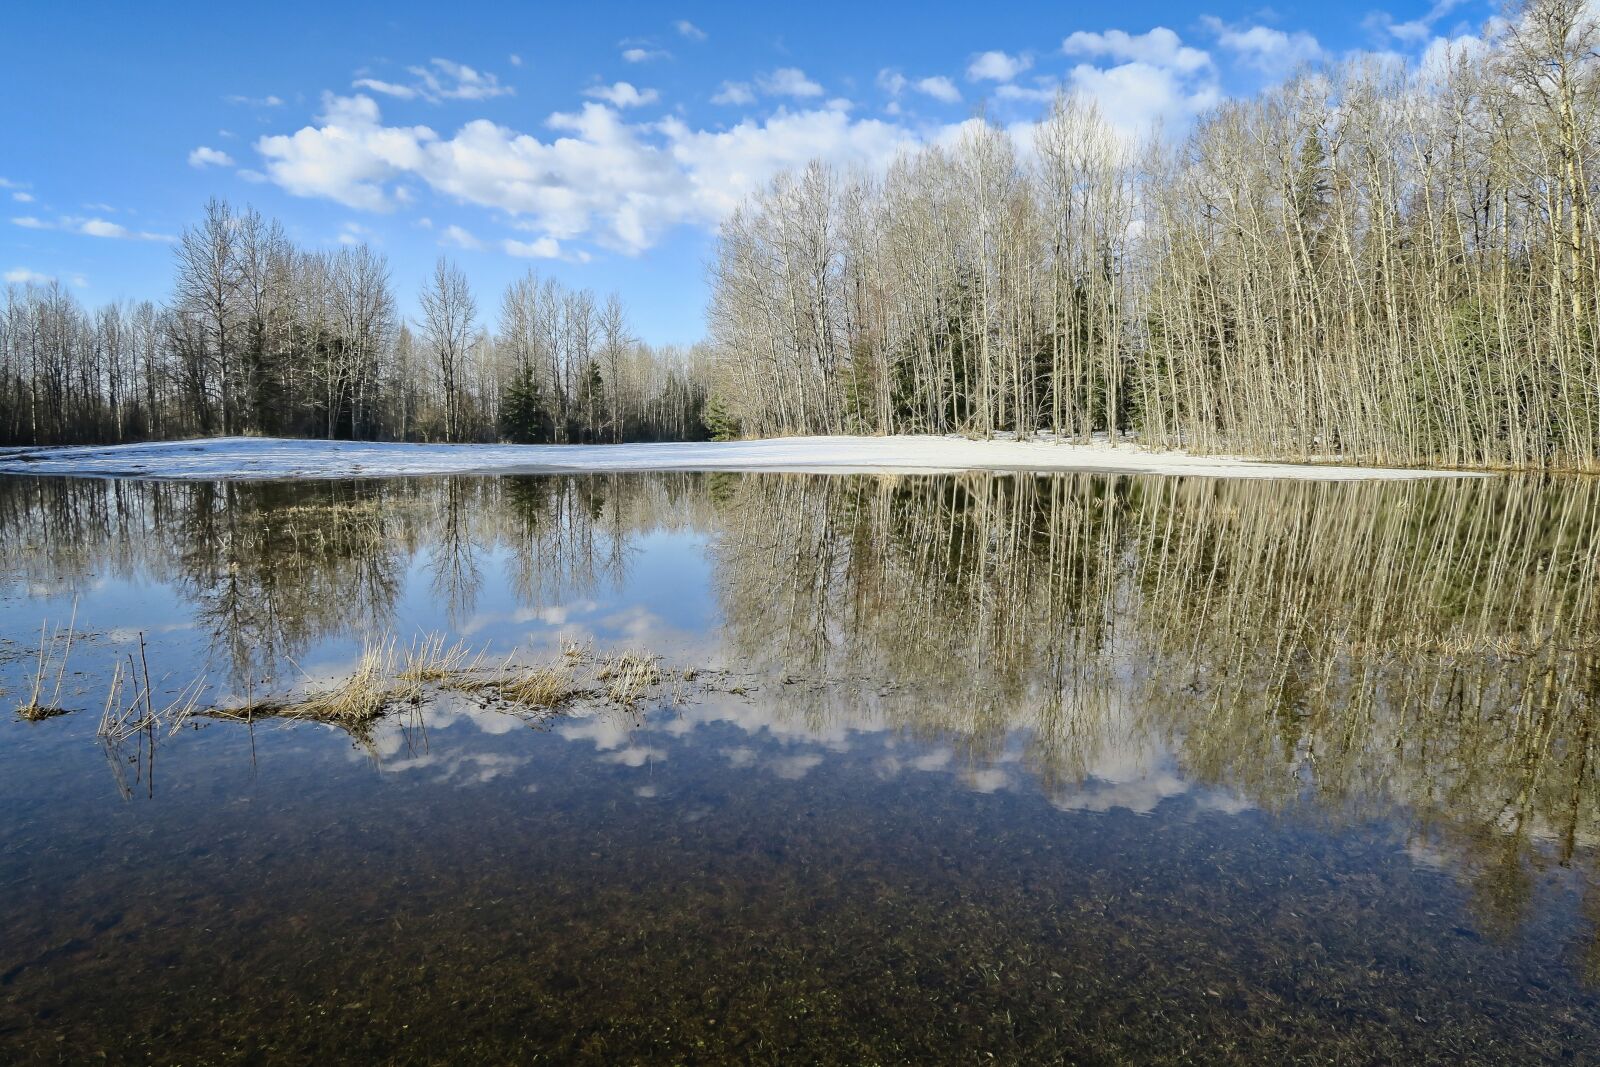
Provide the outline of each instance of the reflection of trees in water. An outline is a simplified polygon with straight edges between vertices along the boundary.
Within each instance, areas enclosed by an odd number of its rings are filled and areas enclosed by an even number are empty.
[[[867,479],[745,478],[722,486],[731,530],[718,547],[720,593],[735,651],[788,672],[868,677],[905,686],[904,699],[873,702],[873,710],[913,733],[952,733],[991,758],[1014,727],[1029,731],[1028,760],[1049,787],[1088,774],[1101,754],[1157,739],[1171,745],[1191,778],[1232,789],[1266,809],[1323,813],[1344,823],[1407,811],[1418,851],[1441,850],[1467,869],[1490,926],[1517,925],[1540,865],[1591,863],[1600,840],[1600,752],[1594,729],[1600,701],[1600,601],[1597,580],[1600,491],[1589,481],[1512,480],[1347,484],[1078,476],[1042,478],[972,475]],[[804,704],[795,713],[827,717],[831,695]]]
[[[475,611],[490,554],[503,566],[520,603],[537,604],[623,578],[628,540],[642,531],[685,523],[694,500],[686,474],[652,478],[622,475],[545,478],[394,479],[362,481],[183,483],[0,479],[0,551],[11,579],[85,580],[96,574],[152,580],[174,588],[243,688],[259,682],[323,638],[374,635],[392,627],[408,567],[418,561],[440,610],[457,626]]]
[[[1600,840],[1600,742],[1596,736],[1600,643],[1600,488],[1587,481],[1517,480],[1348,484],[1077,476],[842,477],[678,474],[219,484],[0,479],[0,556],[16,580],[143,576],[177,588],[241,681],[267,674],[320,638],[390,629],[408,569],[417,564],[454,623],[472,614],[487,575],[503,575],[519,604],[539,609],[625,578],[631,544],[656,528],[717,528],[716,574],[730,656],[746,667],[850,684],[785,687],[773,710],[829,727],[868,715],[990,761],[1022,730],[1028,764],[1050,791],[1070,787],[1102,762],[1170,746],[1192,779],[1234,790],[1259,806],[1351,822],[1403,812],[1418,855],[1437,852],[1468,873],[1489,926],[1516,927],[1545,864],[1591,866]]]

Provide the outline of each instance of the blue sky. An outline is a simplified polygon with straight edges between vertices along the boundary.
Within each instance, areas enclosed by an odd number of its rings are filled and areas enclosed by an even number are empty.
[[[1251,4],[1184,5],[1136,0],[1116,5],[856,3],[732,4],[280,4],[270,11],[247,5],[13,5],[0,23],[0,275],[11,281],[60,277],[87,302],[165,297],[171,276],[171,239],[196,218],[206,197],[218,195],[281,219],[298,242],[319,248],[365,239],[388,256],[403,310],[441,251],[461,262],[490,321],[505,283],[528,268],[626,299],[637,334],[652,342],[692,342],[703,334],[704,272],[718,218],[776,171],[819,155],[844,165],[881,167],[907,146],[945,137],[980,108],[1023,140],[1058,84],[1096,95],[1110,119],[1131,132],[1156,119],[1178,131],[1202,108],[1280,79],[1299,62],[1366,50],[1418,56],[1456,35],[1472,33],[1495,9],[1483,0],[1442,0],[1385,8],[1324,3],[1290,15]]]

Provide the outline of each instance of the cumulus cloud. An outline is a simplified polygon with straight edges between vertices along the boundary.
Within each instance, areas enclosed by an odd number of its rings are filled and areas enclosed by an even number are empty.
[[[53,276],[45,274],[25,268],[19,267],[8,270],[1,276],[5,282],[15,284],[46,284],[54,280]]]
[[[1302,64],[1314,61],[1324,54],[1315,37],[1303,31],[1291,33],[1259,25],[1242,28],[1230,27],[1212,16],[1202,20],[1216,35],[1220,46],[1237,56],[1243,64],[1270,75],[1279,76],[1286,74]]]
[[[664,58],[670,58],[670,53],[665,50],[640,47],[627,47],[621,54],[622,60],[631,63],[641,63]]]
[[[749,83],[724,81],[718,92],[711,97],[711,102],[716,104],[733,105],[748,105],[754,103],[757,98]]]
[[[972,81],[990,80],[1003,83],[1012,81],[1032,66],[1032,58],[1026,55],[1010,55],[1002,51],[986,51],[974,57],[967,68],[966,77]]]
[[[278,107],[283,105],[284,101],[276,95],[269,95],[262,97],[254,97],[235,94],[224,97],[225,101],[232,104],[257,107]]]
[[[707,38],[707,34],[693,23],[687,20],[676,20],[674,26],[679,35],[693,41],[703,41]]]
[[[763,93],[774,96],[786,96],[798,98],[821,96],[824,91],[821,85],[809,79],[801,69],[793,67],[776,69],[756,81]]]
[[[999,99],[1036,104],[1047,104],[1053,101],[1060,90],[1059,83],[1048,79],[1044,79],[1034,86],[1025,86],[1014,84],[1003,84],[996,87],[994,94]]]
[[[695,130],[675,116],[655,123],[628,124],[615,108],[589,101],[578,112],[553,114],[546,122],[555,135],[543,138],[485,120],[470,121],[448,138],[425,126],[386,126],[371,97],[328,97],[316,122],[288,135],[262,137],[257,143],[267,177],[293,195],[327,199],[353,207],[380,211],[394,208],[401,183],[419,183],[448,198],[507,213],[540,239],[503,243],[510,254],[546,258],[564,255],[560,242],[582,238],[632,254],[652,246],[665,230],[680,223],[714,224],[776,173],[819,158],[838,164],[882,169],[915,138],[902,128],[876,120],[853,120],[845,109],[829,108],[777,114],[720,131]]]
[[[629,82],[620,81],[610,86],[597,86],[584,90],[584,95],[603,100],[618,108],[624,108],[647,105],[656,102],[659,98],[659,92],[654,89],[639,90]]]
[[[931,76],[922,78],[916,81],[913,86],[919,92],[945,103],[953,103],[961,101],[961,94],[949,77],[939,76]]]
[[[19,190],[11,193],[11,196],[14,201],[20,203],[34,203],[35,197],[28,192]]]
[[[1213,79],[1190,81],[1173,70],[1139,62],[1131,62],[1104,69],[1081,64],[1070,72],[1069,79],[1074,88],[1094,98],[1108,122],[1126,136],[1139,136],[1159,125],[1181,125],[1221,102],[1223,93]]]
[[[1198,72],[1212,63],[1206,51],[1183,45],[1178,35],[1167,27],[1157,27],[1143,34],[1135,35],[1115,29],[1099,33],[1078,31],[1063,40],[1062,50],[1066,55],[1093,58],[1102,57],[1125,62],[1138,62],[1157,68],[1169,69],[1185,73]]]
[[[1063,41],[1062,52],[1096,62],[1082,62],[1071,68],[1065,81],[1069,87],[1095,98],[1108,122],[1127,136],[1140,136],[1156,126],[1180,127],[1221,101],[1222,95],[1210,53],[1184,44],[1176,33],[1164,27],[1157,27],[1143,34],[1133,35],[1119,29],[1099,33],[1075,32]]]
[[[878,86],[890,96],[896,98],[908,90],[923,94],[945,103],[960,102],[961,93],[950,78],[943,76],[931,76],[912,79],[891,67],[879,71],[876,80]],[[899,113],[898,105],[891,104],[889,109],[894,115]]]
[[[555,259],[561,257],[561,248],[559,242],[553,238],[546,236],[531,242],[524,242],[506,238],[502,243],[502,248],[507,254],[523,258]]]
[[[190,166],[203,169],[208,166],[234,166],[234,160],[225,152],[205,146],[199,146],[190,152],[188,156],[188,162]]]
[[[368,77],[356,78],[351,87],[406,100],[418,98],[437,103],[448,100],[463,100],[474,101],[515,94],[514,88],[500,83],[497,75],[446,59],[437,57],[429,60],[428,64],[408,67],[406,72],[413,76],[411,82],[403,83]]]

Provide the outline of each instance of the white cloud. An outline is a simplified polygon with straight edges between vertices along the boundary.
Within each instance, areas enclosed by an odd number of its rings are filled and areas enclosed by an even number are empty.
[[[381,243],[382,238],[376,231],[357,222],[348,220],[340,224],[340,231],[336,238],[338,244],[345,245],[370,244]]]
[[[697,41],[703,41],[708,37],[705,32],[688,20],[677,20],[673,25],[680,35],[690,40]]]
[[[407,100],[419,98],[436,103],[448,100],[483,100],[515,93],[514,88],[500,84],[498,76],[448,59],[434,57],[427,64],[408,67],[407,72],[413,76],[413,81],[405,84],[364,76],[352,82],[352,87]]]
[[[930,76],[913,80],[897,70],[887,68],[879,71],[876,80],[879,87],[892,97],[898,97],[908,89],[947,103],[959,102],[962,94],[950,78],[943,76]],[[899,114],[900,110],[898,104],[891,104],[888,109],[891,114]]]
[[[961,94],[949,77],[939,76],[932,76],[920,79],[914,83],[914,88],[919,92],[945,103],[953,103],[961,101]]]
[[[208,166],[234,166],[234,160],[225,152],[205,146],[200,146],[189,152],[188,161],[189,165],[196,168],[204,168]]]
[[[7,271],[1,276],[5,282],[15,284],[46,284],[54,280],[53,276],[44,274],[25,268],[18,267]]]
[[[821,85],[809,79],[801,69],[792,67],[778,69],[757,79],[757,83],[763,93],[775,96],[787,96],[801,98],[821,96],[824,91]]]
[[[1482,36],[1474,34],[1464,34],[1453,38],[1436,37],[1431,40],[1424,50],[1418,65],[1419,74],[1424,78],[1443,79],[1449,74],[1452,67],[1463,58],[1481,54],[1487,47]]]
[[[1213,17],[1207,17],[1202,20],[1217,36],[1219,45],[1238,56],[1242,63],[1269,75],[1280,76],[1305,63],[1313,62],[1324,53],[1314,36],[1302,31],[1291,33],[1259,25],[1241,29],[1230,27]]]
[[[21,190],[12,192],[11,196],[14,201],[21,203],[30,203],[34,202],[35,198],[32,194]]]
[[[1021,86],[1014,84],[1003,84],[996,87],[995,96],[1000,99],[1039,104],[1047,104],[1053,101],[1060,90],[1059,84],[1048,79],[1043,79],[1034,87]]]
[[[1186,79],[1178,71],[1141,62],[1129,62],[1105,69],[1084,65],[1077,66],[1068,74],[1072,86],[1095,99],[1107,121],[1126,136],[1141,136],[1157,126],[1181,126],[1222,101],[1222,93],[1213,79]]]
[[[382,186],[386,180],[419,168],[423,162],[423,146],[437,141],[437,135],[427,127],[380,127],[378,105],[369,96],[341,97],[326,95],[319,125],[305,127],[293,134],[262,137],[255,146],[266,161],[267,177],[294,195],[326,197],[348,206],[377,211],[389,210],[394,205]]]
[[[970,81],[990,80],[998,82],[1010,82],[1032,66],[1032,58],[1026,55],[1013,56],[1001,51],[986,51],[973,58],[967,69],[966,76]]]
[[[508,62],[514,67],[521,67],[523,64],[523,58],[518,54],[513,53],[508,56]]]
[[[482,242],[468,231],[457,225],[451,224],[441,232],[440,243],[475,251],[481,250],[485,247]]]
[[[754,103],[756,98],[755,94],[748,83],[724,81],[718,92],[711,97],[711,102],[716,104],[733,105],[748,105]]]
[[[1131,35],[1124,31],[1113,29],[1103,33],[1075,32],[1064,40],[1061,51],[1070,56],[1102,57],[1188,73],[1198,72],[1211,64],[1210,56],[1204,51],[1183,45],[1175,32],[1165,27],[1157,27],[1144,34]]]
[[[631,63],[639,63],[648,62],[656,59],[669,58],[671,54],[664,50],[639,47],[631,47],[625,49],[621,54],[624,61]]]
[[[507,254],[524,258],[537,258],[552,259],[561,257],[561,249],[558,241],[551,237],[546,236],[531,242],[523,242],[508,238],[502,242],[503,249]]]
[[[229,95],[224,98],[226,102],[233,104],[257,107],[275,107],[282,106],[284,102],[281,98],[275,95],[269,95],[262,97],[251,97],[243,95]]]
[[[1126,136],[1142,136],[1157,126],[1181,128],[1223,99],[1210,53],[1184,44],[1176,33],[1164,27],[1157,27],[1143,34],[1133,35],[1117,29],[1101,33],[1075,32],[1063,41],[1062,52],[1092,60],[1111,61],[1109,67],[1090,62],[1079,63],[1068,72],[1066,85],[1095,99],[1108,122]],[[1038,90],[1008,94],[1017,99],[1041,95],[1044,85]]]
[[[12,217],[12,223],[23,228],[43,230],[56,230],[101,238],[158,241],[170,241],[174,239],[169,235],[145,231],[133,231],[119,224],[98,217],[60,216],[54,223],[32,216]]]
[[[654,89],[638,90],[630,82],[620,81],[610,86],[597,86],[584,90],[584,95],[603,100],[618,108],[624,108],[647,105],[656,102],[659,98],[659,92]]]
[[[353,88],[362,89],[402,99],[414,99],[418,94],[417,90],[409,86],[372,78],[360,78],[351,83]]]
[[[713,225],[779,171],[802,166],[812,158],[882,169],[915,138],[903,128],[875,120],[853,120],[845,110],[829,108],[779,114],[716,132],[692,129],[677,117],[639,124],[626,123],[615,109],[590,101],[577,112],[551,115],[547,123],[557,134],[547,140],[484,120],[470,121],[446,139],[427,127],[383,126],[377,104],[367,97],[328,98],[316,123],[289,135],[263,137],[257,144],[270,179],[294,195],[323,198],[363,209],[384,210],[396,206],[396,183],[415,182],[451,199],[505,212],[538,238],[501,244],[509,254],[540,257],[567,256],[561,242],[580,238],[632,254],[652,246],[669,227],[685,223]]]
[[[1370,31],[1389,36],[1406,43],[1416,45],[1428,40],[1432,35],[1435,24],[1466,2],[1466,0],[1436,0],[1428,12],[1416,19],[1397,22],[1389,12],[1374,12],[1363,19],[1363,26]]]

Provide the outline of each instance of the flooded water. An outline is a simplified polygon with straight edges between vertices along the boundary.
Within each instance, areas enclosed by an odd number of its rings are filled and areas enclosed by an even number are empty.
[[[1163,1062],[1594,1062],[1600,1045],[1600,490],[1594,482],[1514,479],[1343,485],[1088,475],[910,477],[680,474],[223,484],[31,479],[0,480],[0,1059],[9,1062]],[[206,712],[338,684],[374,645],[436,633],[492,663],[598,663],[626,650],[654,660],[658,674],[636,700],[585,687],[551,711],[514,706],[470,687],[432,686],[361,728]],[[152,708],[194,699],[194,711],[110,744],[96,737],[114,673],[149,669]],[[68,713],[28,722],[10,711],[33,692],[42,634],[71,621],[76,636],[57,694],[53,657],[40,685]]]

